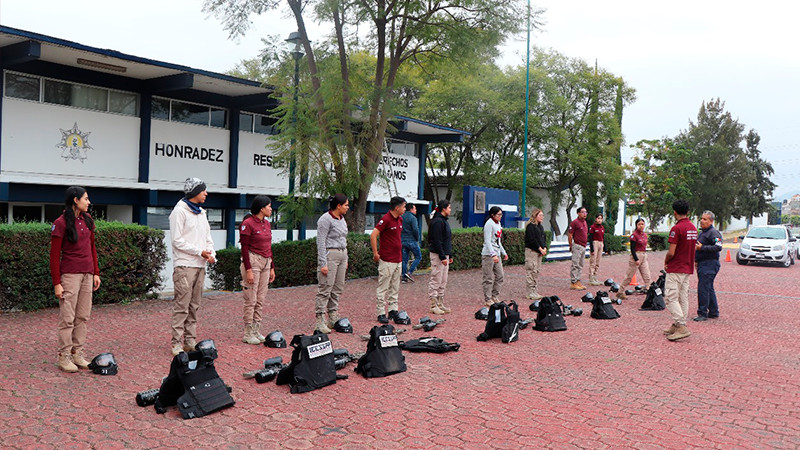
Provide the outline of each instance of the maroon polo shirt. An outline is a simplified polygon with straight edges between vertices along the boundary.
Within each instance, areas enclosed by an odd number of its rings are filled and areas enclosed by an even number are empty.
[[[632,245],[634,245],[634,250],[637,252],[645,252],[647,247],[648,238],[646,233],[635,230],[631,235],[630,240]]]
[[[390,212],[384,215],[375,227],[380,232],[379,237],[379,251],[380,259],[386,262],[395,263],[402,263],[402,255],[401,251],[402,247],[401,239],[402,225],[403,221],[401,216],[394,218]]]
[[[272,243],[271,229],[271,225],[267,218],[260,220],[256,217],[251,215],[244,220],[240,226],[240,240],[242,248],[242,260],[246,270],[251,269],[249,257],[250,252],[260,255],[266,258],[272,258],[271,241]],[[274,268],[274,260],[270,266]]]
[[[666,271],[669,273],[681,273],[692,274],[694,270],[695,247],[697,238],[697,229],[688,218],[682,218],[671,229],[668,240],[669,244],[676,244],[675,254],[672,259],[668,262]]]
[[[592,234],[593,240],[594,241],[604,242],[604,228],[602,224],[598,224],[594,223],[590,228],[589,232]]]
[[[78,238],[76,242],[71,242],[66,236],[66,222],[62,213],[54,222],[51,228],[51,246],[50,261],[51,277],[54,285],[61,284],[61,273],[87,273],[99,275],[99,270],[95,246],[94,232],[88,228],[85,220],[81,217],[76,217],[75,222]]]
[[[587,221],[577,218],[571,222],[568,231],[572,233],[572,237],[573,243],[578,245],[585,246],[587,245],[588,236],[588,232]]]

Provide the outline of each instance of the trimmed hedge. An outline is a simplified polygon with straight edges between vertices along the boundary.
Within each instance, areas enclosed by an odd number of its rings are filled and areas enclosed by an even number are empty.
[[[625,244],[628,240],[623,236],[614,235],[610,234],[604,234],[604,251],[609,254],[622,252],[627,251]]]
[[[317,283],[316,265],[316,238],[299,241],[286,241],[273,244],[272,248],[276,271],[276,280],[272,283],[273,287],[308,285]],[[454,229],[452,237],[454,260],[451,270],[459,270],[480,267],[483,242],[482,228]],[[209,275],[215,289],[234,291],[241,290],[240,256],[241,252],[239,248],[231,247],[217,252],[217,263],[210,266]],[[346,278],[353,279],[375,276],[377,272],[377,265],[373,260],[368,235],[352,233],[347,236],[349,265]],[[505,229],[503,234],[504,244],[510,259],[503,264],[524,264],[524,230],[514,229]],[[423,236],[422,257],[419,268],[430,267],[427,234]],[[552,237],[552,233],[546,230],[546,236],[548,248]]]
[[[666,250],[669,248],[668,239],[668,233],[660,232],[655,232],[648,235],[648,243],[650,247],[653,251]]]
[[[160,271],[166,263],[167,257],[163,231],[144,226],[100,221],[96,221],[96,242],[102,285],[93,295],[93,304],[122,303],[137,299],[150,297],[161,285]],[[0,225],[0,310],[31,310],[59,305],[53,290],[49,267],[50,235],[51,225],[43,223],[19,223],[8,225]]]

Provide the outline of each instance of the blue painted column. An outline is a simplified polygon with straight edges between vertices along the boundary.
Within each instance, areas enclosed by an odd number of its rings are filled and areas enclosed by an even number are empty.
[[[152,95],[148,93],[141,93],[139,110],[140,124],[139,149],[139,158],[138,183],[149,183],[150,146],[152,118]],[[145,226],[148,224],[147,215],[147,208],[152,198],[156,195],[152,190],[147,193],[147,202],[142,203],[142,200],[137,200],[132,206],[133,210],[132,215],[133,222]]]
[[[228,172],[228,187],[233,188],[238,188],[238,170],[239,148],[240,124],[240,109],[231,108],[229,111],[230,116],[229,121],[230,125],[229,130],[229,155],[230,153]]]
[[[235,245],[236,219],[236,208],[225,208],[225,216],[226,238],[226,247],[233,246]]]
[[[424,189],[426,161],[427,145],[425,142],[419,144],[420,149],[419,154],[419,158],[418,191],[418,199],[424,198]]]
[[[151,136],[152,112],[152,95],[148,93],[142,93],[140,96],[140,125],[139,148],[139,168],[138,181],[141,183],[149,183],[149,174],[150,152],[149,154]]]

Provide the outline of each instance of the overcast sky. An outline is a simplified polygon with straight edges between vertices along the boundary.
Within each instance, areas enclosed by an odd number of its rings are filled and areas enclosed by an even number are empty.
[[[584,1],[535,0],[532,7],[545,9],[543,28],[532,35],[532,44],[557,50],[563,54],[593,62],[619,76],[637,90],[637,101],[625,109],[622,128],[628,145],[640,140],[674,136],[694,121],[702,101],[720,97],[734,117],[760,134],[762,156],[774,165],[777,198],[800,191],[800,61],[798,21],[800,4],[769,0],[757,2],[702,0],[656,3],[638,0]],[[287,35],[296,28],[293,20],[284,11],[254,19],[253,27],[245,37],[232,42],[217,20],[203,13],[201,0],[139,0],[133,3],[102,0],[0,0],[0,24],[102,48],[107,48],[139,56],[224,73],[241,60],[256,56],[261,48],[260,38],[268,34]],[[525,41],[524,36],[508,41],[501,64],[525,64]],[[629,158],[632,151],[623,151],[623,158]],[[309,33],[328,31],[312,28]]]

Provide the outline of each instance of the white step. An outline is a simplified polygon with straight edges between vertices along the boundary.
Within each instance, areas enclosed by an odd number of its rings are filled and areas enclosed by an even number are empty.
[[[544,259],[547,261],[563,260],[567,260],[571,259],[572,255],[570,247],[568,242],[552,241],[548,250],[548,252]],[[587,246],[585,253],[586,258],[590,255],[589,247]]]

